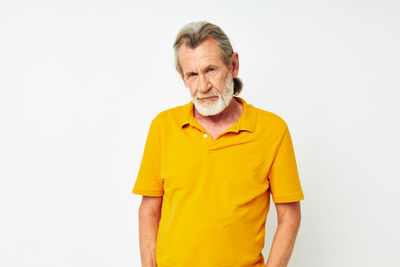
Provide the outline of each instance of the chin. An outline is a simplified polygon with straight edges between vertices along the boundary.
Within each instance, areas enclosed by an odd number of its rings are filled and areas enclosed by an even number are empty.
[[[195,104],[195,106],[197,110],[201,115],[206,116],[211,116],[216,115],[222,112],[226,107],[225,103],[219,98],[217,102],[217,103],[210,105],[205,105],[201,104],[196,101]]]

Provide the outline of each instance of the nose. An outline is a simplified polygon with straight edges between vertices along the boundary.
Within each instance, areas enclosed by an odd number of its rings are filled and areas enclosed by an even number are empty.
[[[198,90],[202,93],[204,93],[210,90],[211,89],[211,85],[207,76],[203,74],[202,74],[200,75],[199,76],[199,86]]]

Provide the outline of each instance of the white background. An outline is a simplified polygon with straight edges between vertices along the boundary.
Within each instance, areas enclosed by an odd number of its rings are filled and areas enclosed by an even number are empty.
[[[140,266],[137,211],[142,197],[130,193],[135,181],[151,119],[164,109],[187,103],[190,97],[174,68],[172,45],[179,29],[188,22],[206,20],[219,25],[229,36],[240,61],[239,75],[245,84],[241,95],[248,103],[279,115],[287,122],[292,136],[305,199],[302,203],[302,223],[289,266],[308,267],[400,266],[398,255],[400,240],[399,180],[400,90],[400,2],[383,0],[289,1],[185,1],[143,2],[114,0],[102,1],[8,1],[0,0],[0,265],[9,267],[20,266],[44,267],[85,266]],[[276,224],[276,212],[272,201],[263,256],[267,259]]]

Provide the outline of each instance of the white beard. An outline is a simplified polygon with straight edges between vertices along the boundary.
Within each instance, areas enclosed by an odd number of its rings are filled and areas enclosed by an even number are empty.
[[[197,111],[204,116],[209,116],[218,114],[224,110],[228,106],[231,101],[233,97],[233,93],[234,85],[233,79],[231,73],[228,73],[225,83],[224,89],[222,95],[218,92],[210,92],[206,95],[200,94],[202,93],[197,93],[195,97],[191,97]],[[218,96],[218,98],[215,102],[205,103],[204,104],[197,100],[197,98],[209,97],[212,96]]]

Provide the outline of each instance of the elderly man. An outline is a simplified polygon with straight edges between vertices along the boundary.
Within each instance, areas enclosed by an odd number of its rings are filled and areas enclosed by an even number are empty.
[[[304,198],[299,178],[292,141],[287,125],[283,119],[274,113],[257,108],[238,96],[243,86],[238,76],[239,64],[238,53],[233,52],[228,36],[217,26],[206,22],[189,23],[179,32],[174,45],[177,69],[185,85],[190,91],[192,102],[162,111],[151,122],[138,175],[132,193],[143,196],[139,211],[139,237],[142,266],[175,267],[283,267],[287,265],[294,246],[301,219],[300,202]],[[271,194],[277,211],[278,225],[266,265],[262,253],[265,237],[265,224],[270,205]]]

